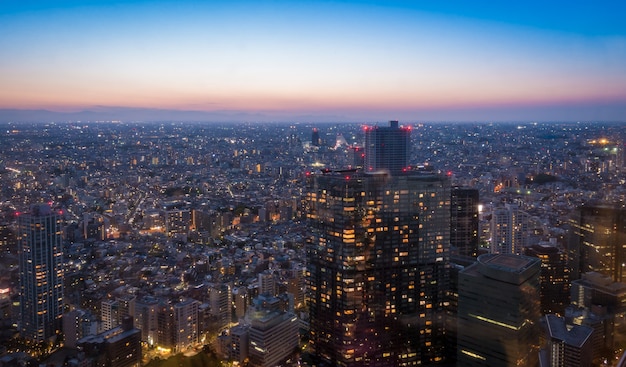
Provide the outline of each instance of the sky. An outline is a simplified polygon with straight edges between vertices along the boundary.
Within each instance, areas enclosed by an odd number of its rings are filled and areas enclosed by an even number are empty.
[[[523,121],[626,121],[626,2],[618,1],[294,1],[100,1],[0,0],[0,109],[65,111],[118,111],[121,120],[127,110],[204,112],[209,116],[255,116],[261,119],[291,120],[384,121],[395,118],[406,121],[471,121],[494,120]]]

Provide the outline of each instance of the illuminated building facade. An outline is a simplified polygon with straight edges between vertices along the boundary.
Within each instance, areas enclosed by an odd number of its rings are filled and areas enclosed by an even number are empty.
[[[494,208],[491,224],[491,253],[514,254],[522,254],[523,250],[527,243],[529,223],[529,215],[525,212],[519,209],[519,206],[515,204],[506,204],[501,207]]]
[[[567,265],[567,256],[565,252],[555,246],[538,244],[525,248],[525,255],[539,258],[541,262],[540,282],[541,286],[541,305],[542,315],[553,314],[563,315],[570,300],[570,284],[569,269]]]
[[[27,340],[38,343],[53,337],[60,333],[61,327],[63,300],[63,279],[64,275],[61,227],[61,218],[46,204],[38,204],[32,206],[29,213],[25,213],[18,216],[18,232],[20,283],[20,309],[21,319],[20,330],[21,336]]]
[[[535,366],[538,362],[538,353],[540,346],[541,327],[539,323],[540,317],[540,297],[539,278],[541,263],[539,259],[520,255],[506,254],[485,254],[478,257],[478,261],[459,272],[458,327],[458,366]]]
[[[626,209],[603,205],[587,205],[578,208],[570,220],[570,235],[568,245],[569,264],[572,271],[572,279],[577,279],[585,272],[598,272],[610,277],[617,282],[626,283],[626,225]]]
[[[305,210],[312,230],[307,246],[310,329],[310,349],[317,366],[406,366],[444,362],[446,357],[444,324],[448,269],[450,221],[450,184],[448,178],[430,173],[409,172],[392,176],[386,172],[361,173],[354,171],[339,171],[310,176]]]
[[[559,367],[588,367],[592,366],[592,340],[593,328],[585,325],[567,325],[565,319],[552,315],[546,315],[542,320],[546,330],[546,344],[545,352],[540,354],[541,362],[540,366]]]
[[[192,299],[183,299],[176,303],[169,302],[165,304],[161,304],[157,314],[157,345],[178,352],[182,351],[197,344],[199,340],[199,309],[200,303]]]
[[[398,121],[390,121],[390,127],[381,127],[377,126],[371,127],[365,127],[365,163],[366,171],[371,172],[382,170],[386,170],[393,174],[400,173],[408,168],[408,164],[410,143],[410,128],[406,127],[399,127]]]

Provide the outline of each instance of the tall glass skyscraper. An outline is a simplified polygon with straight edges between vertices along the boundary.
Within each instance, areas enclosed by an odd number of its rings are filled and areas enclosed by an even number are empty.
[[[585,205],[578,208],[569,220],[570,228],[568,246],[568,258],[572,279],[579,279],[583,273],[594,271],[611,277],[616,282],[626,282],[626,231],[626,209],[608,205]]]
[[[59,333],[61,329],[61,323],[63,300],[63,256],[60,217],[46,204],[39,204],[31,206],[30,213],[23,213],[18,216],[18,235],[20,278],[20,305],[21,317],[20,332],[22,337],[29,341],[37,343],[45,341]]]
[[[487,367],[500,366],[538,366],[538,353],[540,346],[541,327],[539,323],[540,314],[540,275],[541,261],[537,258],[511,254],[485,254],[478,257],[477,262],[463,269],[459,274],[458,323],[458,366],[483,366]]]
[[[451,195],[451,219],[450,240],[453,253],[463,256],[474,257],[478,257],[479,237],[479,209],[479,191],[476,189],[460,187],[453,187]]]
[[[444,322],[448,272],[450,213],[450,183],[447,177],[429,173],[412,171],[393,174],[383,171],[370,172],[347,171],[336,171],[310,176],[305,211],[311,226],[311,232],[307,245],[309,305],[310,317],[310,347],[314,361],[319,366],[409,366],[444,362],[446,357]]]

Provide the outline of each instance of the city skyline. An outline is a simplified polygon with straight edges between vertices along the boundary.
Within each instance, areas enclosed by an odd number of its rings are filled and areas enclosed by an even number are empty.
[[[50,1],[6,4],[0,12],[0,48],[4,51],[0,64],[0,119],[10,121],[48,119],[235,121],[385,121],[391,119],[413,121],[623,121],[626,111],[626,26],[619,20],[625,5],[613,3],[593,6],[582,2],[542,4],[535,2],[520,4],[393,2],[366,1],[316,2],[259,2],[241,1],[221,3],[150,1],[92,1]]]

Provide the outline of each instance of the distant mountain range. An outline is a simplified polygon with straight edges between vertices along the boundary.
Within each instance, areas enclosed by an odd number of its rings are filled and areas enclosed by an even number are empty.
[[[351,122],[367,123],[397,120],[404,122],[434,122],[438,121],[455,122],[577,122],[592,122],[596,121],[622,123],[626,123],[626,101],[611,101],[607,102],[576,102],[541,105],[509,105],[483,107],[400,109],[362,109],[313,112],[281,111],[264,111],[260,112],[231,110],[207,111],[105,106],[95,106],[78,112],[63,112],[38,109],[0,109],[0,122],[90,122],[105,121],[142,122],[247,122],[328,123]]]
[[[314,115],[283,113],[259,113],[236,111],[201,111],[143,108],[109,107],[95,107],[91,109],[74,112],[62,112],[39,109],[35,110],[27,109],[0,109],[0,122],[91,122],[102,121],[149,122],[179,121],[184,122],[308,122],[312,121],[321,122],[346,122],[346,116],[328,115]]]

